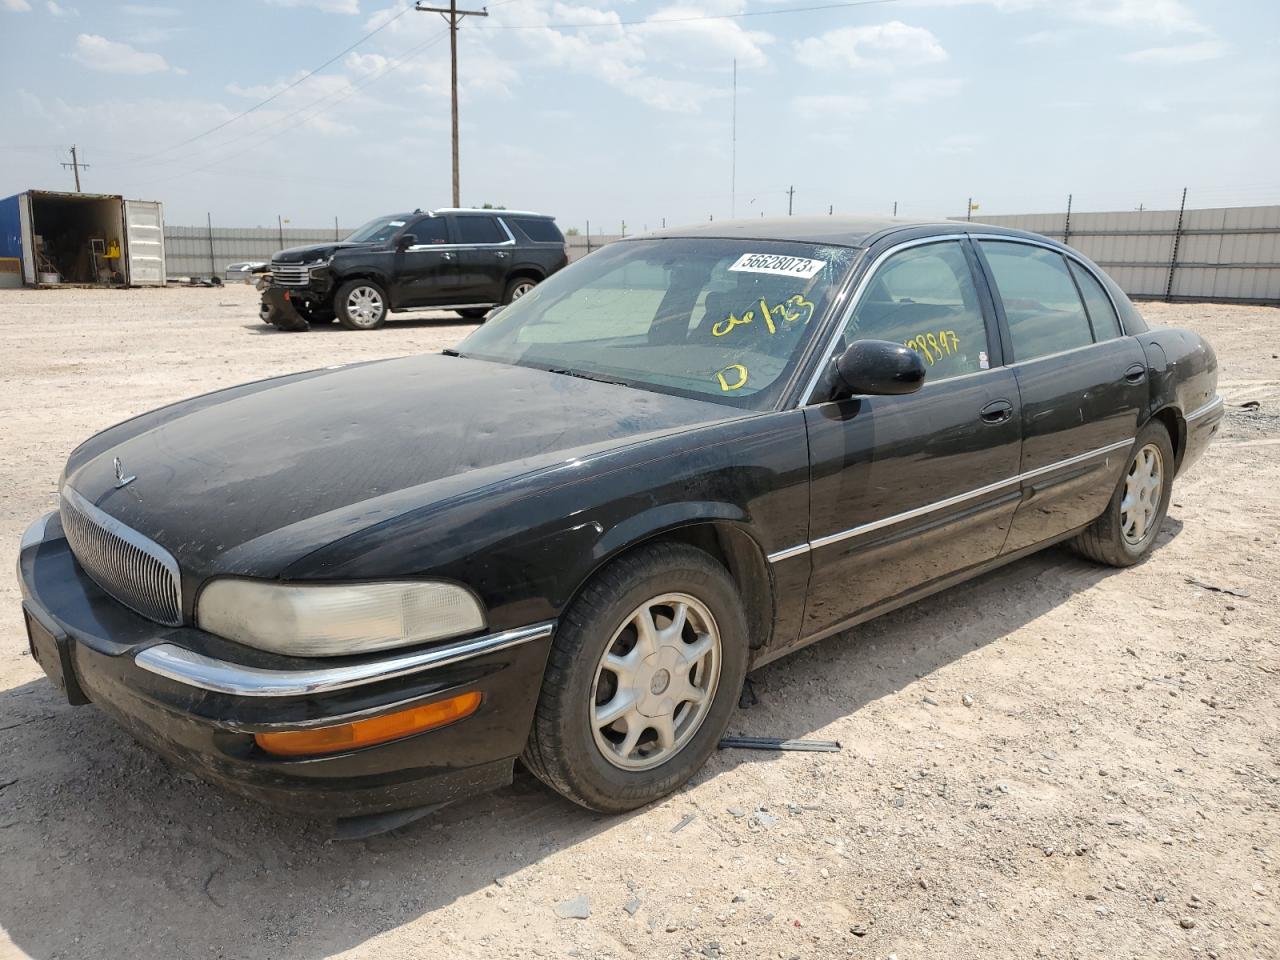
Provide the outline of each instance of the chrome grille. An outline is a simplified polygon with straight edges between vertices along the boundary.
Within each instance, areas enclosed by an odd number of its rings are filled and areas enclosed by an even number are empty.
[[[182,624],[180,574],[176,561],[167,550],[101,511],[69,487],[64,487],[59,511],[64,532],[73,553],[82,568],[102,589],[121,603],[143,616],[163,624],[177,626]]]
[[[286,286],[305,286],[309,281],[309,267],[300,263],[281,263],[272,261],[270,268],[271,279],[275,284]]]

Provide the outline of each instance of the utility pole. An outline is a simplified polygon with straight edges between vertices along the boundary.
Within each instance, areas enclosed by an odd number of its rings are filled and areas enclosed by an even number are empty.
[[[423,6],[420,0],[415,9],[420,12],[437,12],[448,22],[450,33],[451,71],[452,164],[452,206],[460,207],[458,93],[457,33],[461,20],[467,16],[488,17],[488,10],[458,10],[456,0],[450,0],[449,8]]]
[[[732,108],[731,170],[731,218],[736,217],[736,102],[737,80],[737,68],[736,57],[733,61]]]
[[[70,163],[64,162],[60,164],[65,168],[72,167],[74,174],[76,193],[81,192],[80,173],[81,168],[88,169],[89,165],[85,163],[79,163],[77,156],[77,146],[73,144],[70,149],[72,159]]]
[[[971,221],[971,214],[973,206],[972,197],[969,197],[967,202],[966,209],[966,221]]]
[[[279,213],[277,217],[278,223],[278,239],[281,250],[284,248],[283,227],[283,222],[282,217]]]
[[[896,217],[897,213],[898,202],[895,200],[893,203],[893,216]]]
[[[788,216],[792,215],[793,206],[794,186],[790,186],[787,192],[788,196]]]
[[[207,230],[209,247],[210,265],[210,277],[215,276],[217,272],[216,270],[213,233],[212,232],[211,212],[207,212]]]

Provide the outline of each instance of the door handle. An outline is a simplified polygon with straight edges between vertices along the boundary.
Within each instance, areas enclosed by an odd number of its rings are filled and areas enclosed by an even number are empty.
[[[496,251],[495,254],[498,259],[504,259],[509,255],[504,251]]]
[[[1127,368],[1124,377],[1126,381],[1131,384],[1137,384],[1142,382],[1146,377],[1147,372],[1146,367],[1140,364],[1134,364]]]
[[[1009,400],[1000,399],[989,403],[980,410],[980,419],[986,424],[998,424],[1003,423],[1011,419],[1013,412],[1013,405]]]
[[[447,252],[442,252],[442,259],[446,260],[450,260],[454,259],[454,254],[446,251]]]

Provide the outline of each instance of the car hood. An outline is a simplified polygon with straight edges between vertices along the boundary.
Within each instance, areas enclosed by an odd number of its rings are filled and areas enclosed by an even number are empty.
[[[331,243],[293,247],[279,251],[273,255],[272,262],[287,263],[310,263],[317,260],[326,259],[339,249],[369,247],[368,243],[335,242]]]
[[[743,414],[731,407],[512,366],[439,354],[364,364],[241,387],[155,412],[108,430],[72,455],[65,483],[100,509],[170,550],[186,572],[198,578],[217,572],[271,577],[308,552],[372,524],[518,476],[581,461],[608,450]]]

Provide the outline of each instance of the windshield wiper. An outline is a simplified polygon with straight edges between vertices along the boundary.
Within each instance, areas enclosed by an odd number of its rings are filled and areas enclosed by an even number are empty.
[[[445,348],[441,351],[442,355],[453,357],[461,357],[460,352],[455,349],[451,348]]]
[[[619,386],[628,386],[625,382],[605,378],[592,375],[579,371],[567,368],[548,368],[547,372],[579,378],[596,382]]]

